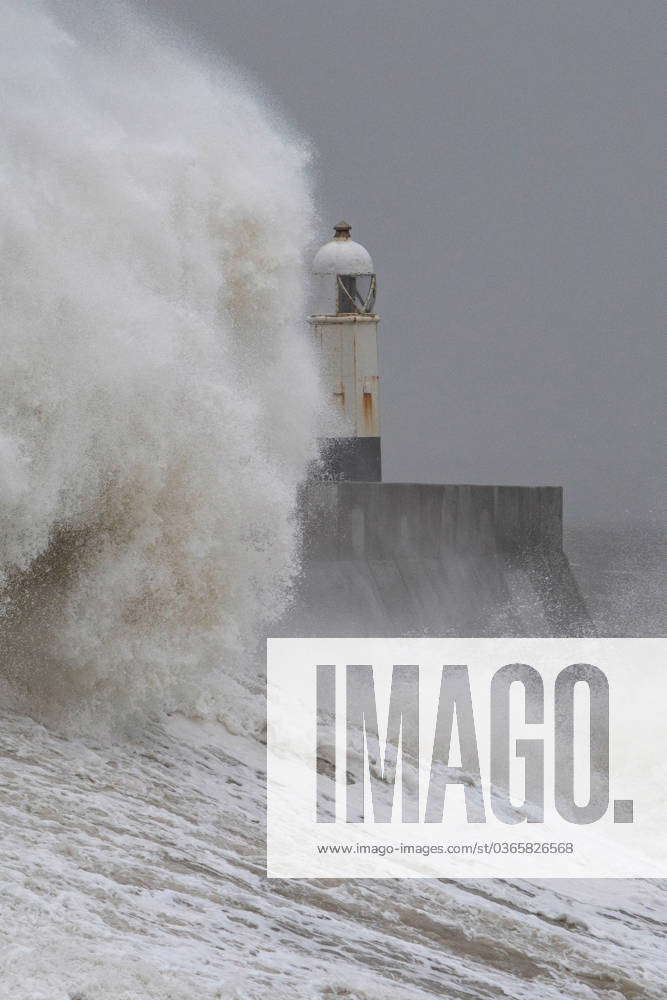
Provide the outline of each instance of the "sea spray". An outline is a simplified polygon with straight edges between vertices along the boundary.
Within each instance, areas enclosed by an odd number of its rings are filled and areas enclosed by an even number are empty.
[[[305,311],[303,251],[311,237],[313,215],[305,149],[227,68],[204,66],[118,7],[104,17],[112,36],[93,31],[96,4],[77,28],[63,25],[48,4],[1,0],[0,74],[2,78],[0,173],[0,331],[0,567],[2,575],[1,674],[4,696],[34,715],[99,710],[123,716],[129,708],[194,710],[206,701],[226,707],[261,626],[281,613],[296,564],[295,494],[313,448],[320,392],[302,323]]]

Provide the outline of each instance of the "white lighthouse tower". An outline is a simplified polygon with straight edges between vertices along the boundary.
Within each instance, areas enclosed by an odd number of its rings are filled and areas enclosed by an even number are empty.
[[[308,318],[322,356],[323,378],[333,403],[331,432],[322,441],[324,477],[343,480],[381,481],[378,343],[379,316],[375,313],[376,277],[371,256],[363,246],[351,239],[351,226],[342,221],[334,229],[335,237],[320,248],[313,261],[315,300],[314,314]]]

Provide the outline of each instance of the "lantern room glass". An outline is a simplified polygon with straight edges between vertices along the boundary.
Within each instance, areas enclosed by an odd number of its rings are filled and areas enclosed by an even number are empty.
[[[339,275],[337,277],[337,314],[373,314],[376,295],[376,276],[371,274],[355,275]]]

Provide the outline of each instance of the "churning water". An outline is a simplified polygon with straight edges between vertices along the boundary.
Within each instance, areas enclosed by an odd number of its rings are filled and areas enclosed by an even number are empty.
[[[311,235],[312,214],[306,151],[228,70],[202,66],[125,15],[81,6],[65,26],[39,2],[1,0],[0,277],[0,565],[2,576],[0,759],[0,1000],[279,1000],[465,998],[659,1000],[665,984],[665,895],[660,883],[393,882],[266,882],[264,871],[264,749],[256,734],[262,718],[261,684],[254,681],[253,635],[284,606],[298,543],[292,517],[296,487],[311,456],[319,403],[316,375],[300,325],[305,308],[302,252]],[[117,724],[137,709],[131,735]]]
[[[203,675],[242,660],[259,623],[280,613],[294,565],[296,533],[291,518],[297,484],[312,453],[318,397],[317,379],[301,325],[305,310],[302,254],[313,224],[306,151],[227,69],[203,67],[117,9],[94,35],[85,12],[79,33],[63,29],[44,4],[1,0],[2,150],[0,163],[2,364],[0,368],[0,564],[3,592],[5,678],[24,707],[69,709],[74,702],[193,707],[212,683]]]

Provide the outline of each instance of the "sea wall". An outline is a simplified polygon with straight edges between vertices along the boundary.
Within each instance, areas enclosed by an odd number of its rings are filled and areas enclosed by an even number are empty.
[[[301,494],[300,511],[303,533],[302,571],[295,589],[292,608],[281,624],[278,634],[335,636],[396,635],[581,635],[592,631],[588,615],[562,546],[562,490],[558,487],[486,486],[351,482],[307,482]]]

